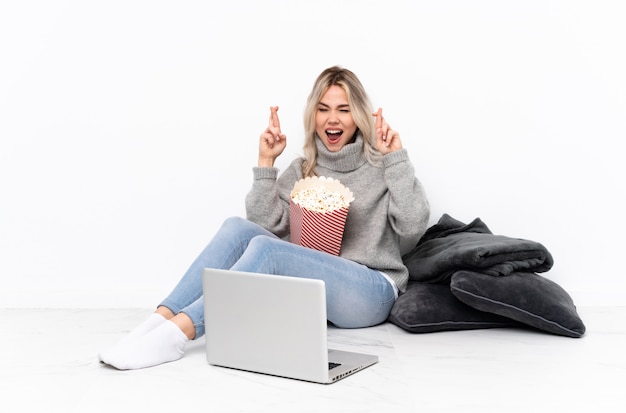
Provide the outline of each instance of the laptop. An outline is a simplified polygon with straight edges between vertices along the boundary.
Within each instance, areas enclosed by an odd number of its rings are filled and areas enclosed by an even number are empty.
[[[327,349],[326,293],[324,282],[320,280],[204,268],[203,273],[203,286],[206,338],[206,354],[208,363],[212,365],[325,384],[331,384],[378,362],[378,356],[372,355]]]

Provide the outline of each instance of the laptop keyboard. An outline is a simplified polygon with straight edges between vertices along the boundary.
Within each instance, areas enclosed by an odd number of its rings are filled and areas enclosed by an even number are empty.
[[[328,363],[329,369],[330,370],[341,365],[340,363],[336,363],[330,362]]]

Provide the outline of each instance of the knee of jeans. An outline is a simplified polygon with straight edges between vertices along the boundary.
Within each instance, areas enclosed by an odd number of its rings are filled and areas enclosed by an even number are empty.
[[[251,239],[242,255],[231,269],[241,271],[258,272],[273,273],[275,264],[274,255],[268,252],[272,244],[279,241],[275,238],[264,235],[256,235]]]
[[[257,235],[250,240],[248,247],[246,252],[250,251],[252,253],[265,251],[273,245],[273,244],[281,242],[279,239],[263,235]]]
[[[234,229],[238,229],[240,228],[248,222],[246,219],[236,216],[231,216],[233,217],[226,218],[223,223],[222,225],[222,229],[227,229],[225,230]]]

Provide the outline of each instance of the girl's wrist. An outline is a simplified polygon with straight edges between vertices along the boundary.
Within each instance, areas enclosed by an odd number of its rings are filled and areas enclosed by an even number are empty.
[[[258,167],[273,167],[274,165],[274,159],[271,159],[259,157],[258,162]]]

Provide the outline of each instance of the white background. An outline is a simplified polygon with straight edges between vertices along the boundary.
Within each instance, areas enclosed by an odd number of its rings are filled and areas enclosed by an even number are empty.
[[[552,252],[556,265],[545,275],[567,290],[578,305],[624,305],[625,271],[619,260],[624,254],[624,141],[626,134],[626,8],[621,1],[341,1],[337,0],[293,1],[40,1],[1,2],[0,20],[0,307],[142,307],[155,305],[172,287],[228,215],[245,215],[243,200],[250,187],[258,137],[266,126],[270,105],[277,105],[289,144],[278,165],[281,169],[301,153],[303,105],[315,78],[327,66],[338,64],[355,71],[392,126],[399,131],[429,197],[432,209],[431,225],[445,212],[466,223],[479,216],[494,233],[541,242]]]

